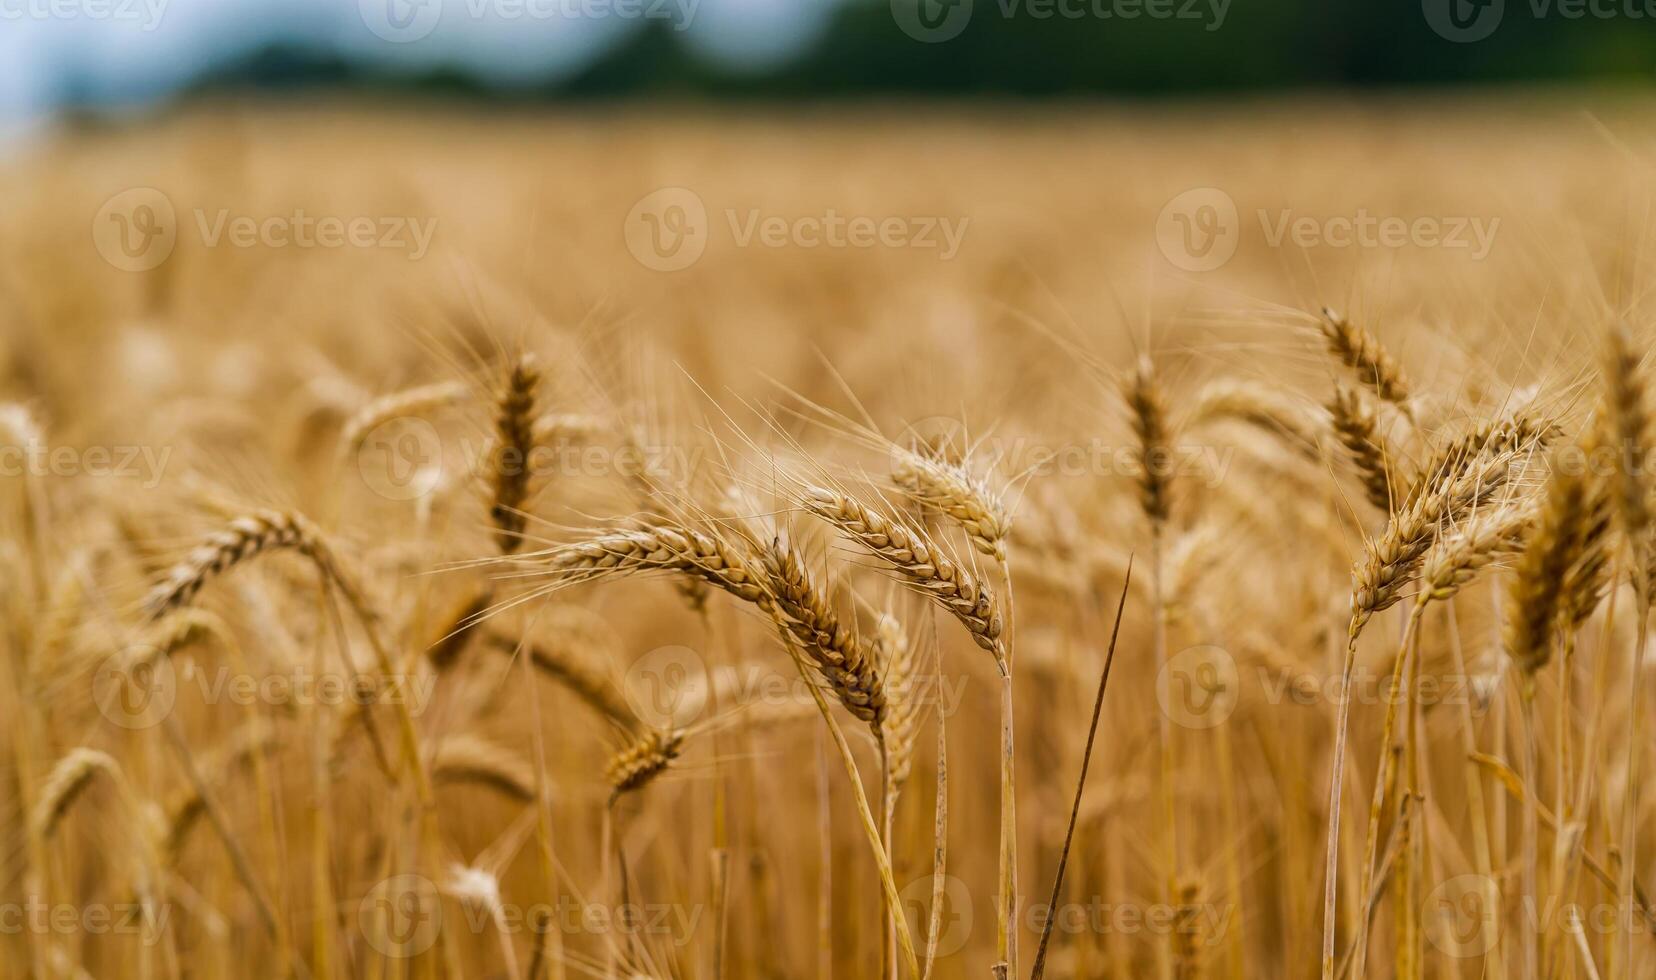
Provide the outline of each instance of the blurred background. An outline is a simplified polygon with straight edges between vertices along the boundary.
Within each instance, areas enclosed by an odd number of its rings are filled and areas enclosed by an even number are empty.
[[[596,100],[830,100],[892,98],[1231,96],[1297,89],[1585,82],[1618,86],[1647,84],[1656,65],[1656,3],[1643,0],[1388,0],[1332,4],[1317,0],[235,0],[0,0],[0,120],[13,133],[63,113],[129,112],[204,93],[320,89],[427,94],[505,102]]]

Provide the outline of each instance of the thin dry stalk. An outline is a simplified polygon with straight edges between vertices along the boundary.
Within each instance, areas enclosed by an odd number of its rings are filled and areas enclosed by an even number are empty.
[[[1074,836],[1107,686],[1131,580],[1131,563],[1129,563],[1103,665],[1083,754],[1083,758],[1069,820],[1056,871],[1048,908],[1057,910],[1062,893],[1063,881]],[[1030,980],[1041,980],[1044,974],[1045,963],[1054,917],[1049,915],[1044,922]]]

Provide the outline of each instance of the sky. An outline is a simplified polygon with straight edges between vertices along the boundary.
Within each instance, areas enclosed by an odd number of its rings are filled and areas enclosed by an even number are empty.
[[[288,43],[335,53],[381,69],[419,71],[455,65],[483,80],[505,86],[554,80],[579,71],[649,19],[665,19],[689,48],[731,68],[757,70],[805,51],[820,34],[838,0],[0,0],[0,127],[14,131],[42,121],[70,101],[87,100],[113,107],[140,107],[162,100],[203,72],[273,43]]]

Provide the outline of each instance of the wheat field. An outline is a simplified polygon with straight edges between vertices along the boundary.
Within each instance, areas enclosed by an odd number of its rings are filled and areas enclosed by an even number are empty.
[[[1655,558],[1650,450],[1653,107],[1636,99],[1533,93],[1423,102],[1309,100],[1166,108],[526,111],[226,102],[56,132],[7,158],[0,210],[0,977],[1077,977],[1656,977],[1646,885],[1656,848],[1645,653]]]

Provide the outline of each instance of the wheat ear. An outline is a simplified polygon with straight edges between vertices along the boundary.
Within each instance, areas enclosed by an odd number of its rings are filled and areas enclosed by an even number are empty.
[[[1226,420],[1243,422],[1282,438],[1294,449],[1302,453],[1313,452],[1320,441],[1317,422],[1299,404],[1275,390],[1266,386],[1236,379],[1218,379],[1203,386],[1179,423],[1180,430],[1187,431]]]
[[[947,462],[922,454],[897,448],[894,453],[892,479],[906,496],[923,507],[941,512],[958,524],[975,549],[999,562],[1005,562],[1005,538],[1012,523],[1003,499],[962,463]]]
[[[223,529],[213,534],[172,568],[144,600],[143,607],[148,620],[155,621],[168,612],[190,604],[205,584],[236,566],[269,551],[284,549],[294,550],[315,562],[328,578],[334,578],[335,568],[318,534],[306,519],[296,513],[264,510],[238,517]]]
[[[607,768],[607,777],[612,788],[611,803],[625,794],[641,789],[663,773],[679,755],[683,740],[683,735],[651,729],[624,748],[611,759]]]
[[[100,773],[124,790],[125,786],[124,776],[118,763],[108,753],[85,747],[78,747],[69,751],[53,766],[41,786],[33,812],[30,817],[35,832],[49,839],[77,801]]]
[[[1619,323],[1609,330],[1605,349],[1604,382],[1601,411],[1615,457],[1615,473],[1612,483],[1616,517],[1629,555],[1638,602],[1637,629],[1628,690],[1629,723],[1620,845],[1623,849],[1617,893],[1618,908],[1631,907],[1634,897],[1638,820],[1638,764],[1642,739],[1642,719],[1646,711],[1643,668],[1649,637],[1649,610],[1651,603],[1649,486],[1650,426],[1640,359],[1627,326]],[[1636,974],[1631,929],[1624,929],[1618,945],[1619,960],[1629,976]]]
[[[1153,523],[1165,523],[1170,515],[1171,505],[1168,472],[1170,433],[1165,397],[1152,369],[1150,359],[1142,357],[1137,368],[1122,390],[1138,447],[1135,476],[1140,492],[1140,503],[1144,512]]]
[[[1362,386],[1386,401],[1395,404],[1407,414],[1410,388],[1398,363],[1371,332],[1326,307],[1321,312],[1320,331],[1330,353],[1353,372]]]
[[[501,554],[511,554],[520,548],[527,519],[522,509],[530,491],[531,462],[535,446],[534,426],[537,390],[541,377],[537,363],[531,355],[524,355],[514,363],[497,399],[495,417],[495,443],[487,461],[487,481],[491,491],[490,516],[495,528],[496,542]]]
[[[444,737],[433,754],[430,763],[432,778],[436,784],[480,785],[491,788],[521,802],[532,802],[536,797],[534,772],[527,761],[515,753],[483,737],[461,731]]]
[[[549,642],[531,642],[491,628],[485,634],[488,644],[509,655],[526,654],[535,668],[563,685],[593,709],[626,729],[637,729],[638,719],[612,683],[607,665],[573,644],[556,637]]]
[[[847,712],[868,723],[879,739],[887,710],[887,699],[875,655],[849,624],[841,620],[833,606],[832,593],[815,578],[796,552],[778,537],[762,554],[760,564],[766,571],[768,590],[785,618],[780,623],[796,640]]]
[[[1337,384],[1334,395],[1328,406],[1331,427],[1336,441],[1342,446],[1355,469],[1369,503],[1384,513],[1391,513],[1393,506],[1393,489],[1391,471],[1384,442],[1378,431],[1378,418],[1366,405],[1360,393]]]
[[[848,495],[822,487],[809,486],[804,489],[802,505],[886,563],[899,577],[954,615],[978,645],[992,654],[1003,676],[1007,673],[1005,644],[1002,639],[1003,617],[991,588],[979,582],[971,572],[947,558],[935,545],[928,542],[923,532],[895,518],[884,516]]]
[[[468,396],[468,388],[463,382],[449,381],[418,386],[371,400],[348,419],[342,428],[339,440],[339,456],[343,461],[360,451],[367,435],[378,426],[395,419],[426,416],[460,403]]]

